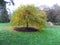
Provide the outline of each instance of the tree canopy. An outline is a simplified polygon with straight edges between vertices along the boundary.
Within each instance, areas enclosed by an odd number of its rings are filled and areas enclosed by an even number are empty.
[[[35,26],[39,29],[43,28],[44,26],[45,28],[46,22],[46,17],[47,17],[44,11],[40,11],[40,9],[39,8],[34,6],[35,5],[26,5],[28,6],[23,6],[18,8],[13,14],[11,21],[12,25],[15,26],[22,26],[22,24],[24,28],[25,27]]]

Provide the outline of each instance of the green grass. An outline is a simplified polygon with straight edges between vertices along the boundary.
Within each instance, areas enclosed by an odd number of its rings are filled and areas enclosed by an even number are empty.
[[[60,45],[60,27],[59,26],[55,26],[42,29],[45,31],[41,32],[19,32],[6,29],[5,28],[5,27],[9,28],[10,26],[10,24],[8,23],[0,23],[0,45]]]

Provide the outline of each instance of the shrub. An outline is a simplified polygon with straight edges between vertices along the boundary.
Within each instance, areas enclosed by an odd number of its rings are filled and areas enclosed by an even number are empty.
[[[35,5],[26,5],[28,6],[23,6],[18,8],[13,14],[12,19],[11,17],[11,22],[12,26],[20,26],[27,27],[27,28],[31,26],[35,26],[39,29],[37,30],[40,30],[44,27],[46,26],[46,17],[47,17],[44,11],[40,11],[40,9],[39,8],[34,6]]]

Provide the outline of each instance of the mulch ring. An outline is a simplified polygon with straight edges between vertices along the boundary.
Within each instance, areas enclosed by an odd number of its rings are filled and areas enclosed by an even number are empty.
[[[29,28],[23,27],[15,27],[14,30],[21,32],[37,32],[38,30],[38,29],[30,27]]]

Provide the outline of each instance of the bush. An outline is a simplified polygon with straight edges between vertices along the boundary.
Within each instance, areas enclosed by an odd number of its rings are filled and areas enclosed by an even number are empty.
[[[11,17],[11,22],[12,26],[20,26],[27,27],[27,28],[31,26],[35,26],[40,30],[44,27],[46,26],[46,17],[47,17],[44,11],[40,11],[40,9],[39,8],[34,6],[35,5],[26,5],[28,6],[23,6],[18,8],[13,14],[12,19]]]

